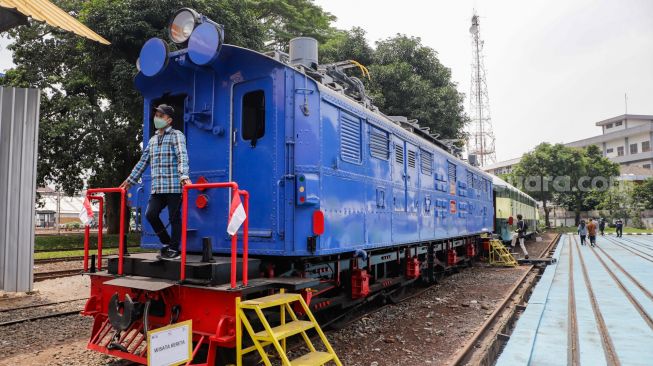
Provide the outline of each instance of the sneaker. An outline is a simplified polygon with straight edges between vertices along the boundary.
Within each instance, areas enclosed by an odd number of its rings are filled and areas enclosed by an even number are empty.
[[[165,257],[166,256],[169,249],[169,246],[167,245],[163,245],[160,250],[159,252],[161,257]]]
[[[173,259],[179,259],[180,257],[181,252],[177,250],[173,249],[168,249],[168,250],[165,257],[167,259],[175,260]]]

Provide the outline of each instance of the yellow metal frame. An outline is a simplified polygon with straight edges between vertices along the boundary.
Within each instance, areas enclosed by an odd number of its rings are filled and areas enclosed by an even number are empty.
[[[242,366],[243,355],[257,350],[265,366],[272,366],[268,353],[264,350],[266,346],[273,345],[281,361],[283,366],[314,366],[323,365],[331,361],[338,366],[343,366],[327,339],[303,298],[299,294],[285,293],[282,288],[280,293],[256,299],[241,301],[240,297],[236,298],[236,336],[237,366]],[[310,351],[310,353],[291,361],[286,354],[286,338],[300,334]],[[280,320],[280,326],[272,327],[266,319],[263,309],[279,306]],[[314,328],[328,352],[318,352],[306,332]],[[244,310],[254,311],[265,330],[255,332]],[[291,305],[298,302],[309,320],[299,320]],[[243,325],[254,345],[243,348]],[[291,322],[286,322],[287,315],[291,318]]]
[[[495,266],[502,266],[517,267],[518,263],[514,257],[506,248],[501,241],[496,239],[490,240],[490,244],[489,263]]]

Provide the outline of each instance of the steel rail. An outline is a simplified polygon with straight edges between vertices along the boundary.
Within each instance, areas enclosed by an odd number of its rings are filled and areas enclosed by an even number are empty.
[[[513,297],[517,291],[522,285],[535,266],[530,264],[527,268],[528,268],[515,285],[511,289],[508,294],[501,303],[481,326],[481,328],[468,340],[463,349],[458,352],[453,360],[448,364],[456,366],[459,365],[464,365],[464,361],[468,359],[472,355],[476,345],[479,340],[495,322],[500,314],[504,312],[507,307],[508,303]],[[547,247],[541,252],[540,257],[542,257],[551,251],[552,247],[557,244],[560,239],[561,235],[559,232],[551,241]]]
[[[652,293],[647,289],[627,271],[610,255],[600,247],[599,246],[595,247],[600,250],[616,267],[620,270],[648,297],[652,300],[653,300],[653,293]]]
[[[35,304],[17,307],[0,309],[0,313],[2,313],[19,310],[29,309],[33,308],[51,306],[63,304],[73,302],[85,300],[89,299],[87,298],[80,298],[78,299],[64,300],[62,301],[52,302],[40,304]]]
[[[66,270],[58,271],[40,272],[34,273],[34,282],[38,282],[43,280],[64,277],[68,277],[84,273],[83,272],[83,269],[79,268],[79,269]]]
[[[604,319],[594,292],[592,286],[588,270],[585,264],[582,253],[579,247],[575,236],[573,234],[572,236],[575,246],[578,253],[584,280],[590,299],[591,306],[598,326],[607,364],[610,366],[616,366],[621,365],[617,354],[607,326]]]
[[[14,320],[0,323],[0,327],[8,326],[25,322],[38,320],[56,317],[66,316],[80,313],[81,309],[70,311],[48,314],[34,317],[24,318]]]
[[[576,307],[575,292],[574,282],[573,249],[571,245],[568,245],[569,255],[569,272],[568,295],[568,337],[570,340],[570,347],[568,347],[568,365],[580,365],[580,360],[578,326]],[[566,242],[570,243],[570,239]]]
[[[612,278],[640,315],[653,331],[653,319],[646,311],[643,307],[636,299],[630,291],[625,287],[623,283],[614,273],[608,266],[602,258],[598,255],[596,250],[592,246],[591,251],[596,257],[605,269],[610,276]]]
[[[629,246],[623,244],[614,239],[610,238],[609,237],[609,241],[610,241],[614,244],[642,258],[650,262],[653,262],[653,257],[649,254],[640,251],[635,248],[633,248]],[[646,258],[644,255],[645,255],[651,258]],[[640,254],[636,253],[638,252],[642,254]]]

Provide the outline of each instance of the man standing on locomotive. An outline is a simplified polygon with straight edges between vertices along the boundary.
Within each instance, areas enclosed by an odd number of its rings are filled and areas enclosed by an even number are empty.
[[[146,212],[146,217],[163,245],[161,249],[161,258],[175,259],[180,256],[179,248],[181,236],[181,218],[182,186],[190,184],[188,158],[184,133],[172,128],[174,108],[165,104],[160,104],[155,110],[154,125],[157,130],[143,150],[142,156],[127,179],[119,187],[126,189],[137,183],[147,166],[151,165],[151,193]],[[161,212],[167,205],[168,209],[169,225],[173,227],[169,235],[159,216]]]

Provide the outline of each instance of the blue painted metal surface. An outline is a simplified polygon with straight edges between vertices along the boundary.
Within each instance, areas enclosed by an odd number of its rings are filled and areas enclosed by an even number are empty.
[[[192,62],[198,65],[206,65],[214,61],[217,56],[222,45],[222,38],[221,29],[210,23],[202,23],[193,30],[188,42],[188,54]]]
[[[159,38],[150,38],[144,45],[141,50],[139,58],[140,72],[144,75],[151,77],[156,75],[165,69],[168,61],[168,48],[166,42]]]
[[[348,252],[400,244],[465,236],[491,231],[493,226],[492,187],[490,175],[470,166],[425,140],[405,130],[385,117],[328,88],[295,69],[257,52],[225,44],[215,59],[204,66],[193,63],[186,50],[173,52],[164,70],[151,77],[140,72],[134,82],[144,98],[144,142],[153,133],[152,106],[163,102],[174,105],[180,113],[176,127],[186,134],[192,181],[202,177],[211,182],[234,180],[250,193],[250,253],[256,255],[310,256]],[[201,210],[192,204],[200,192],[190,192],[188,249],[200,252],[202,237],[211,237],[215,253],[229,253],[230,243],[226,231],[228,196],[226,191],[208,190],[209,205]],[[263,92],[265,126],[263,135],[254,140],[245,138],[243,120],[254,111],[243,106],[246,97]],[[150,169],[144,175],[142,184],[131,191],[131,202],[145,212],[149,195]],[[312,219],[314,210],[322,210],[325,218],[325,233],[317,238],[315,249],[308,248],[308,240],[313,234]],[[159,243],[148,223],[143,221],[143,247],[158,247]]]
[[[577,333],[577,360],[583,365],[607,365],[612,356],[622,365],[650,365],[653,358],[653,326],[649,320],[653,315],[653,237],[598,237],[597,248],[582,246],[572,236],[566,235],[561,240],[554,255],[558,262],[548,266],[530,298],[526,311],[522,314],[508,343],[497,361],[497,365],[567,365],[573,356],[572,340]],[[576,327],[570,315],[575,313]],[[605,327],[600,326],[600,317]]]

